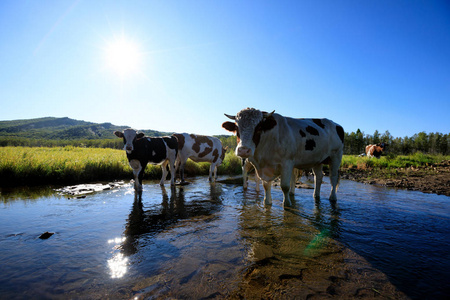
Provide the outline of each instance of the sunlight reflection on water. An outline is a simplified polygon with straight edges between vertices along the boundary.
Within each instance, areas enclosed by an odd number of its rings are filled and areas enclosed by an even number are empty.
[[[112,258],[108,260],[108,266],[111,272],[111,278],[120,278],[124,276],[127,273],[128,257],[123,257],[125,256],[121,253],[117,253]]]
[[[113,257],[107,260],[107,264],[109,268],[111,274],[111,278],[122,278],[127,272],[128,261],[129,261],[128,257],[125,257],[123,253],[114,253]],[[108,244],[112,244],[116,245],[113,248],[114,252],[118,250],[120,248],[120,244],[126,241],[126,237],[117,237],[115,238],[107,240]]]

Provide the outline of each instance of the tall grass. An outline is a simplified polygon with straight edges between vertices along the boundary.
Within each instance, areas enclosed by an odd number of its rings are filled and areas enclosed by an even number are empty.
[[[1,185],[18,184],[22,184],[33,185],[47,183],[62,183],[60,184],[83,182],[98,180],[108,180],[132,176],[132,171],[129,166],[124,152],[119,150],[92,148],[79,148],[68,146],[69,147],[41,148],[17,147],[6,147],[0,148],[0,173]]]
[[[69,184],[120,179],[133,179],[133,174],[123,150],[92,148],[84,148],[67,146],[50,148],[44,147],[35,148],[27,147],[0,147],[0,186],[17,185],[62,184]],[[240,159],[231,153],[227,153],[224,161],[218,169],[218,174],[238,174],[240,170]],[[208,175],[210,163],[201,163],[197,164],[188,160],[185,169],[186,176]],[[145,170],[144,179],[160,179],[162,175],[161,167],[149,164]]]

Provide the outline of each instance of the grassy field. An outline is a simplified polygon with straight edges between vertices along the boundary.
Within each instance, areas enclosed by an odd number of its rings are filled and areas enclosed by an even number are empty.
[[[414,154],[406,156],[402,155],[395,156],[393,155],[389,155],[383,156],[379,159],[374,158],[362,157],[351,155],[344,155],[342,160],[341,167],[346,168],[356,168],[361,170],[372,169],[384,169],[389,170],[394,169],[414,167],[415,168],[434,165],[441,162],[445,160],[450,160],[450,156],[438,155],[427,155],[419,152]]]
[[[21,185],[58,184],[62,185],[97,181],[103,181],[133,178],[132,169],[129,167],[125,152],[121,150],[94,148],[69,147],[0,147],[0,186]],[[240,171],[240,160],[231,153],[227,153],[225,160],[218,170],[219,174],[235,174]],[[209,163],[203,163],[197,164],[188,160],[186,167],[187,176],[206,175],[209,171]],[[160,166],[148,165],[144,174],[146,179],[160,179],[162,174]]]
[[[125,152],[121,150],[94,148],[69,147],[54,147],[50,148],[42,147],[0,147],[0,186],[23,185],[57,184],[61,185],[123,179],[127,180],[133,178],[132,171],[128,164]],[[372,159],[347,155],[343,157],[342,168],[365,170],[372,169],[395,170],[399,168],[417,167],[431,165],[446,160],[450,160],[450,156],[438,155],[434,156],[417,153],[410,156],[385,156],[379,159]],[[226,155],[223,163],[218,169],[219,174],[237,175],[241,173],[241,160],[230,151]],[[186,166],[186,176],[208,175],[209,170],[209,163],[201,163],[197,164],[189,160]],[[145,169],[145,179],[161,179],[161,167],[150,165]]]

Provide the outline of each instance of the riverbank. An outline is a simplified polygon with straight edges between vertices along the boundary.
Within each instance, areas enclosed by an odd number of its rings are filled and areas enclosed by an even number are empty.
[[[420,191],[426,193],[434,193],[434,194],[450,196],[450,160],[443,160],[442,162],[421,165],[414,167],[414,166],[392,169],[368,168],[358,168],[358,166],[353,165],[349,167],[341,167],[341,178],[369,184],[374,184],[416,191]]]
[[[56,185],[69,185],[93,182],[120,180],[129,180],[133,178],[133,174],[123,150],[73,147],[34,147],[0,147],[0,187],[23,186]],[[436,155],[427,155],[419,153],[407,156],[395,156],[389,155],[376,159],[348,155],[344,155],[341,166],[341,178],[353,180],[369,184],[376,184],[450,196],[450,156]],[[241,175],[241,160],[231,151],[226,154],[224,161],[218,168],[218,175]],[[209,171],[209,163],[201,163],[197,164],[189,160],[186,165],[185,172],[188,177],[207,175]],[[161,166],[149,165],[145,170],[144,179],[161,179]],[[329,171],[325,165],[324,172]]]

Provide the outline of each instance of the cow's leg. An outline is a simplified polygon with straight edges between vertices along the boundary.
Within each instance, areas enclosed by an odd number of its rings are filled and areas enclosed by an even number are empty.
[[[260,184],[261,180],[257,174],[257,172],[255,172],[255,179],[256,189],[255,189],[258,193],[260,190]]]
[[[188,159],[180,156],[178,161],[179,161],[180,165],[180,173],[181,183],[184,183],[185,182],[184,173],[185,167],[187,160]]]
[[[259,192],[260,190],[259,185],[262,181],[258,174],[256,167],[255,169],[255,173],[254,177],[255,175],[256,191]],[[252,164],[251,166],[253,166]]]
[[[243,184],[243,189],[246,190],[248,186],[248,171],[250,163],[244,159],[242,159],[242,166]]]
[[[291,180],[290,185],[290,190],[289,194],[292,195],[296,194],[295,193],[295,187],[297,180],[301,176],[302,172],[301,170],[297,169],[294,168],[292,172]]]
[[[341,162],[342,157],[342,153],[331,159],[331,162],[329,166],[330,170],[330,179],[332,187],[331,192],[329,198],[330,201],[336,201],[337,199],[336,192],[338,187],[339,181],[339,170]]]
[[[139,175],[142,169],[141,162],[140,164],[139,160],[133,159],[129,161],[129,164],[133,171],[134,179],[134,187],[136,191],[142,191],[142,186],[139,182]]]
[[[271,191],[272,181],[264,181],[263,179],[262,183],[263,181],[264,192],[265,190],[264,203],[267,205],[271,205],[272,203]]]
[[[169,160],[165,160],[162,164],[161,166],[162,170],[162,177],[160,183],[161,187],[162,186],[164,185],[164,181],[166,180],[168,172],[167,170],[167,166],[169,162]]]
[[[175,186],[175,182],[176,172],[175,163],[176,159],[174,158],[170,159],[169,160],[169,165],[171,177],[171,186]]]
[[[214,167],[214,183],[217,179],[217,171],[218,167],[216,164]]]
[[[209,182],[212,182],[212,175],[213,169],[213,165],[211,162],[209,170],[209,180],[208,178]]]
[[[318,200],[319,198],[320,200],[320,190],[322,182],[323,177],[322,164],[319,165],[314,167],[313,166],[312,170],[314,174],[314,182],[315,184],[313,197]]]
[[[181,165],[180,161],[181,161],[179,156],[177,156],[177,160],[176,158],[174,165],[175,171],[175,179],[176,181],[176,177],[179,170],[180,172],[180,181],[181,179],[181,174],[180,165]]]
[[[280,185],[283,192],[283,204],[289,206],[291,205],[290,197],[289,196],[291,193],[290,188],[291,190],[292,181],[294,181],[294,189],[295,187],[295,178],[294,169],[289,167],[284,167],[282,171],[281,176]]]
[[[138,177],[139,187],[138,191],[141,192],[142,190],[142,184],[143,178],[145,171],[145,170],[147,163],[143,164],[140,171],[139,172]]]

